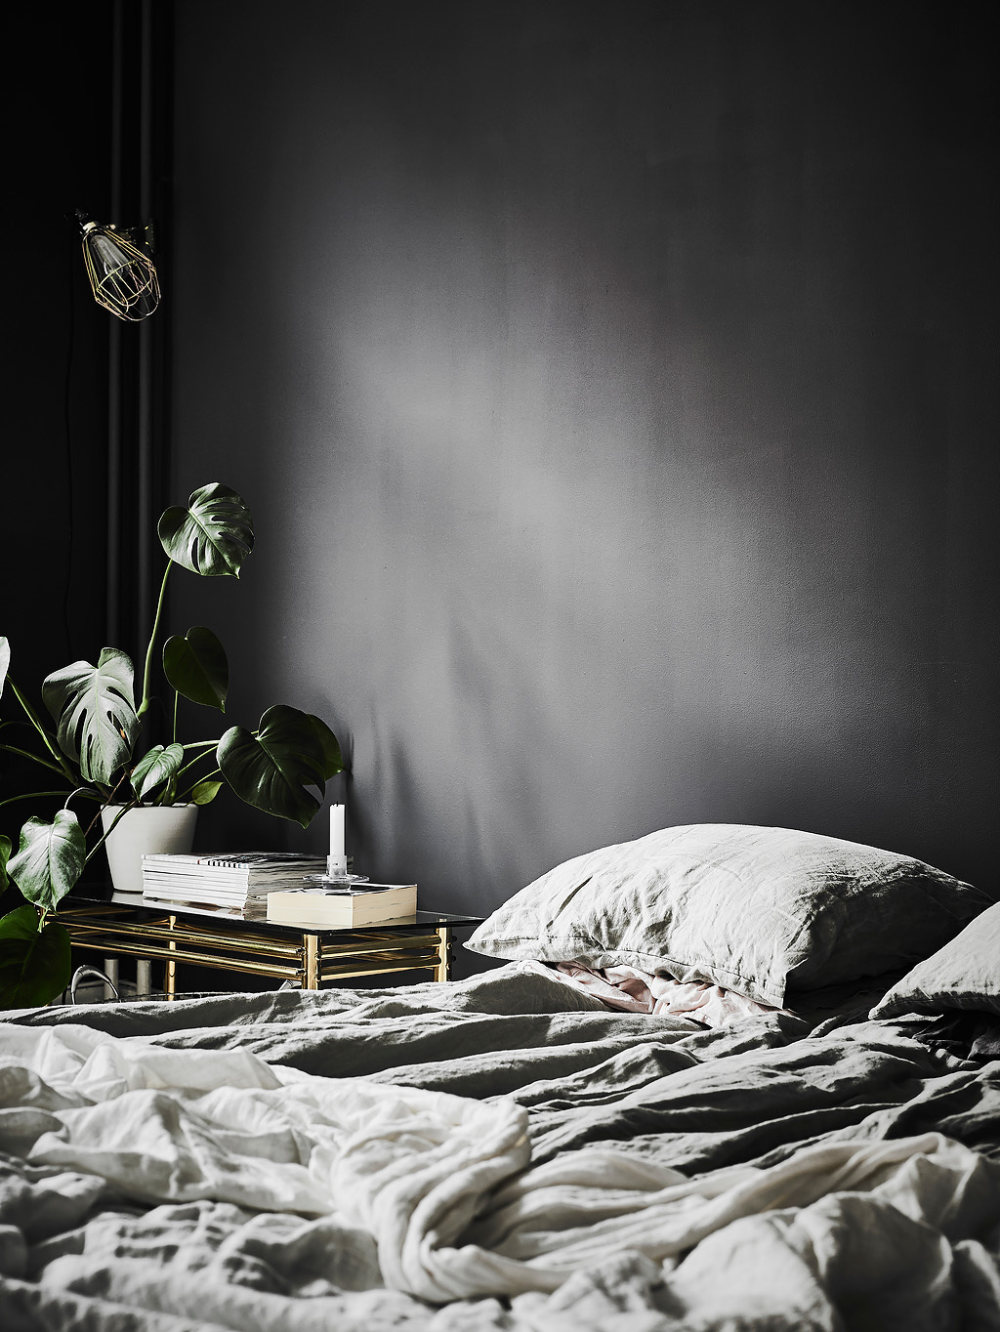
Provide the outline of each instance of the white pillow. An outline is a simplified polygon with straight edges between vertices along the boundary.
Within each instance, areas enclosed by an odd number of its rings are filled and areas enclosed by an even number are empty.
[[[946,1010],[961,1009],[1000,1014],[1000,903],[996,903],[974,919],[965,929],[931,956],[920,962],[894,985],[869,1014],[873,1018],[888,1017],[907,1012],[939,1013]]]
[[[595,969],[624,964],[686,980],[705,980],[780,1007],[787,987],[811,989],[904,968],[943,944],[992,901],[986,894],[916,859],[847,841],[795,830],[727,824],[695,824],[664,829],[637,840],[593,851],[557,866],[500,906],[473,934],[466,947],[494,957],[582,963]]]

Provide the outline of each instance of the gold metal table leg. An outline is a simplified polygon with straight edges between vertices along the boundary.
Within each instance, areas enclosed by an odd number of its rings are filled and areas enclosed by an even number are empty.
[[[304,969],[303,988],[308,989],[319,989],[319,943],[318,936],[314,934],[304,934],[303,939],[303,965]]]
[[[434,969],[434,980],[440,982],[448,982],[450,975],[451,929],[447,926],[440,926],[435,930],[438,937],[438,961]]]
[[[165,990],[169,1000],[175,1000],[176,974],[176,961],[171,958],[165,963]],[[170,931],[174,930],[176,926],[176,916],[171,914],[168,918]],[[172,938],[168,942],[168,949],[173,953],[176,949],[176,940]]]
[[[164,993],[169,1000],[177,997],[177,966],[189,964],[240,974],[247,974],[298,983],[302,988],[316,990],[326,983],[345,977],[373,976],[399,972],[430,971],[437,983],[450,981],[452,940],[451,924],[431,924],[403,932],[388,921],[385,927],[368,931],[320,930],[309,925],[281,933],[229,929],[222,919],[202,925],[170,911],[156,917],[135,918],[123,909],[95,905],[88,909],[66,909],[65,920],[74,948],[96,951],[105,957],[117,955],[136,958],[138,992],[149,992],[148,971],[154,963],[164,962]]]

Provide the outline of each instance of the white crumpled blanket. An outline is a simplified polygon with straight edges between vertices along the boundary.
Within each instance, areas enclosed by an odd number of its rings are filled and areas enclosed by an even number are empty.
[[[976,1309],[1000,1308],[996,1268],[977,1238],[1000,1224],[1000,1168],[938,1133],[889,1141],[849,1141],[806,1146],[769,1170],[741,1164],[689,1178],[653,1160],[605,1146],[568,1151],[534,1168],[529,1161],[525,1111],[506,1097],[484,1102],[406,1087],[307,1075],[234,1050],[163,1049],[139,1039],[117,1039],[77,1025],[6,1029],[0,1049],[0,1149],[14,1168],[0,1186],[0,1304],[11,1328],[78,1327],[80,1297],[97,1300],[87,1319],[95,1328],[119,1326],[105,1310],[144,1309],[148,1329],[229,1327],[243,1330],[384,1327],[625,1330],[757,1327],[757,1315],[776,1318],[767,1327],[824,1329],[976,1327]],[[234,1271],[281,1236],[287,1297],[226,1280],[226,1263],[180,1274],[164,1260],[163,1225],[177,1226],[177,1252],[190,1244],[191,1216],[232,1231],[217,1239]],[[157,1251],[145,1257],[140,1241],[123,1246],[122,1200],[131,1216],[158,1215]],[[866,1292],[878,1292],[878,1319],[843,1323],[838,1308],[865,1308]],[[37,1292],[72,1292],[46,1305]]]

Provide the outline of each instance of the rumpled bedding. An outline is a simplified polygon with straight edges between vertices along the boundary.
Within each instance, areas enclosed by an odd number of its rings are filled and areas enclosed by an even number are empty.
[[[23,1012],[0,1024],[0,1326],[9,1330],[308,1332],[399,1328],[435,1332],[607,1332],[892,1329],[993,1331],[1000,1325],[1000,1061],[969,1059],[916,1038],[912,1021],[859,1022],[814,1035],[803,1021],[778,1011],[710,1030],[679,1017],[609,1012],[598,1000],[531,966],[513,964],[463,983],[377,991],[290,992]]]
[[[914,1035],[921,1041],[974,1060],[1000,1060],[1000,1014],[954,1009],[932,1018],[916,1017],[913,1027]]]
[[[773,1007],[717,985],[701,982],[684,982],[627,966],[594,969],[577,962],[554,963],[553,970],[559,977],[593,995],[610,1008],[630,1012],[686,1017],[710,1027],[724,1026],[775,1011]]]

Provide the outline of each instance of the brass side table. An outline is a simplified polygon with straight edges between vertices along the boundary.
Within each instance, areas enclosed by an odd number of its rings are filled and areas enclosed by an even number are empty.
[[[372,976],[397,972],[430,971],[434,980],[444,982],[450,978],[453,928],[480,924],[478,917],[419,910],[412,916],[368,926],[336,929],[278,924],[262,920],[148,907],[116,896],[107,901],[65,899],[57,918],[68,930],[74,949],[87,950],[109,958],[126,957],[142,962],[163,961],[165,969],[164,992],[174,999],[178,963],[296,983],[304,989],[315,989],[348,977]]]

